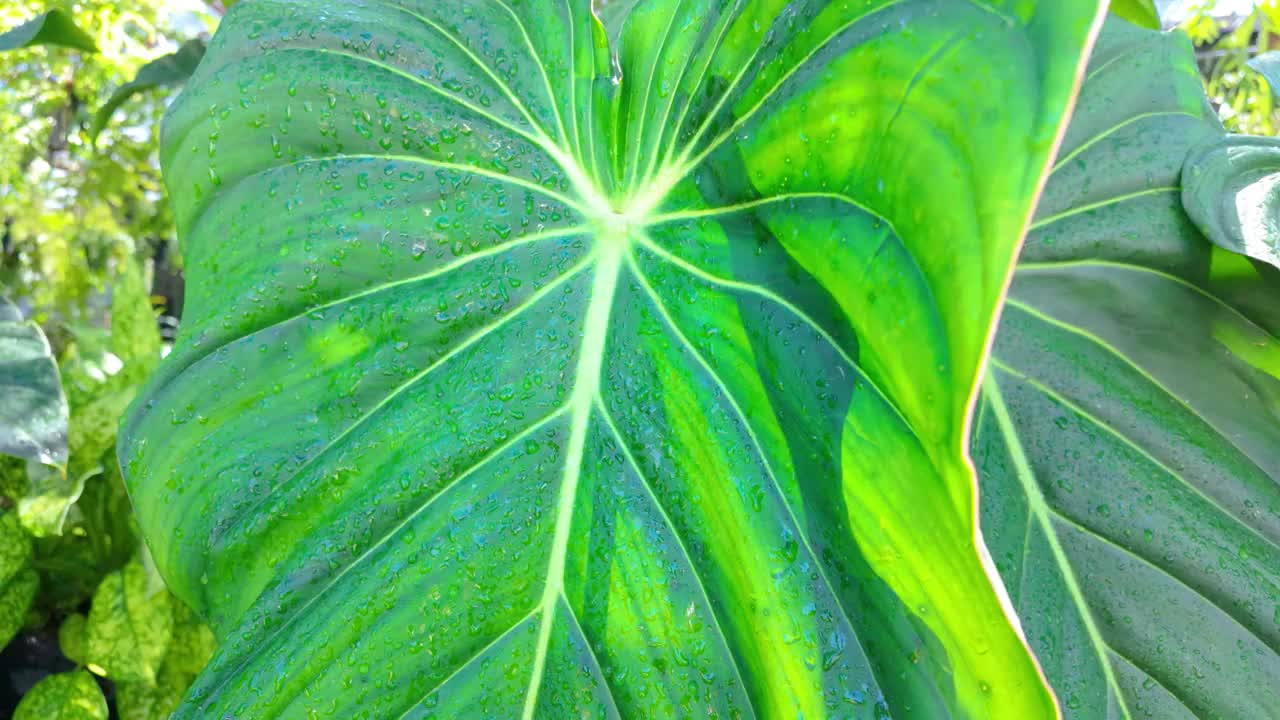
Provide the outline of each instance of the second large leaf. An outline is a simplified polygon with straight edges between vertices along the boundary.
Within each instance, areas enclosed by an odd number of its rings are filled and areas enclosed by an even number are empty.
[[[1200,159],[1196,146],[1218,147],[1225,135],[1207,102],[1187,37],[1146,31],[1112,20],[1099,39],[1070,129],[1025,247],[1006,306],[975,426],[974,454],[982,481],[986,537],[1033,645],[1071,720],[1116,719],[1275,718],[1280,710],[1280,336],[1280,282],[1274,267],[1214,246],[1194,226],[1183,207],[1184,158]]]
[[[165,125],[163,159],[190,270],[183,336],[122,429],[130,488],[158,564],[177,594],[209,619],[223,645],[182,711],[189,717],[876,717],[1052,717],[1052,699],[992,584],[975,538],[973,484],[963,445],[965,419],[995,309],[1098,13],[1097,3],[676,1],[634,2],[601,26],[585,2],[255,2],[234,7]]]

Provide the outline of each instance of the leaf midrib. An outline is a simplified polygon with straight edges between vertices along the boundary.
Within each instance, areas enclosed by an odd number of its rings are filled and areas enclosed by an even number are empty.
[[[594,398],[598,395],[605,351],[609,334],[609,322],[628,240],[620,229],[604,231],[598,241],[593,282],[585,318],[570,406],[570,432],[561,485],[558,494],[553,537],[546,582],[539,606],[539,631],[532,670],[522,715],[523,720],[532,720],[544,674],[557,601],[563,596],[566,557]]]

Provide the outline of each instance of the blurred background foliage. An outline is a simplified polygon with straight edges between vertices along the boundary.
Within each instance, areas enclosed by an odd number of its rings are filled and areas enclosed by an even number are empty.
[[[1196,47],[1197,58],[1208,94],[1226,128],[1235,133],[1273,136],[1277,134],[1276,102],[1266,81],[1246,64],[1255,56],[1280,48],[1280,0],[1201,0],[1196,2],[1166,2],[1162,12],[1166,27],[1176,27],[1186,31]]]
[[[0,184],[0,300],[8,300],[4,339],[42,336],[47,359],[60,383],[60,396],[49,401],[59,408],[64,427],[49,429],[45,451],[0,457],[0,686],[0,718],[121,718],[136,720],[167,717],[212,651],[213,635],[165,589],[141,544],[115,457],[116,422],[140,384],[159,361],[181,310],[181,269],[157,158],[159,121],[174,89],[195,65],[225,6],[196,0],[87,0],[62,4],[21,0],[0,5]],[[39,364],[28,355],[19,364],[0,347],[0,373]],[[0,399],[0,426],[4,419],[9,396]]]
[[[163,109],[198,61],[228,3],[224,0],[6,0],[0,4],[0,221],[0,345],[10,336],[32,338],[45,357],[22,359],[33,368],[44,361],[62,388],[52,402],[62,425],[48,434],[61,453],[0,456],[0,693],[0,718],[119,718],[143,720],[166,717],[212,652],[213,639],[206,627],[166,591],[138,537],[114,453],[117,418],[164,353],[181,316],[181,258],[159,173],[158,134]],[[1257,54],[1280,48],[1280,0],[1155,0],[1165,27],[1185,30],[1194,43],[1208,93],[1226,127],[1233,132],[1277,135],[1276,103],[1267,84],[1246,64]],[[5,451],[5,399],[0,398],[0,452]],[[0,387],[8,366],[0,346]],[[1133,8],[1151,7],[1149,0],[1127,0]]]

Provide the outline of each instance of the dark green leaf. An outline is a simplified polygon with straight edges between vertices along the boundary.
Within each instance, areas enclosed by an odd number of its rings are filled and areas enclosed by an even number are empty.
[[[37,324],[23,320],[17,308],[0,297],[0,452],[51,465],[65,466],[67,459],[68,412],[59,377],[57,364],[47,340]]]
[[[1183,204],[1189,216],[1209,239],[1219,246],[1280,268],[1280,139],[1227,135],[1200,147],[1189,156],[1184,167]]]
[[[1180,174],[1189,149],[1223,134],[1206,100],[1187,38],[1143,31],[1113,20],[1099,39],[1070,129],[1018,265],[975,424],[974,457],[980,471],[984,534],[1030,640],[1069,718],[1271,718],[1280,704],[1280,327],[1264,328],[1236,298],[1252,297],[1254,305],[1280,308],[1280,283],[1271,283],[1247,260],[1213,248],[1183,212]]]
[[[106,700],[93,677],[82,669],[71,672],[50,675],[39,681],[20,701],[13,716],[13,720],[107,720],[109,716]]]
[[[204,55],[205,45],[204,40],[194,39],[186,42],[175,52],[161,57],[142,66],[137,73],[134,79],[118,88],[95,114],[89,130],[89,137],[94,141],[106,125],[117,108],[137,93],[157,88],[170,88],[180,86],[188,79]]]
[[[0,51],[44,45],[57,45],[96,53],[98,49],[92,37],[78,27],[71,16],[63,10],[53,9],[37,16],[26,23],[0,34]]]
[[[121,455],[142,526],[175,593],[208,618],[222,644],[178,717],[432,716],[451,717],[872,717],[895,714],[1020,718],[1052,715],[1051,699],[995,588],[975,537],[973,474],[965,456],[966,420],[995,312],[1100,11],[1097,2],[649,0],[615,16],[607,33],[585,1],[403,0],[340,6],[321,0],[255,0],[232,9],[166,120],[162,156],[189,272],[182,336],[123,424]]]

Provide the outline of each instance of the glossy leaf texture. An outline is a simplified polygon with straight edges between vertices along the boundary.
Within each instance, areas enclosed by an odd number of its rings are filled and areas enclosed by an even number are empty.
[[[1265,262],[1280,270],[1280,142],[1273,138],[1227,135],[1197,149],[1187,160],[1183,185],[1184,205],[1190,217],[1209,239],[1228,250]]]
[[[209,620],[222,644],[179,717],[876,717],[1053,717],[1053,701],[999,596],[980,549],[965,424],[995,311],[1101,12],[1096,2],[647,0],[599,22],[586,1],[364,2],[257,0],[232,9],[165,124],[162,157],[189,268],[183,334],[122,427],[121,455],[143,529],[172,590]]]
[[[1247,62],[1247,66],[1262,75],[1274,94],[1280,86],[1280,51],[1272,51],[1262,53],[1252,58]]]
[[[1185,35],[1151,33],[1113,19],[1099,38],[1070,128],[1018,264],[976,416],[973,455],[979,471],[984,534],[1025,629],[1068,718],[1269,718],[1280,708],[1280,374],[1280,279],[1272,267],[1216,247],[1197,231],[1181,204],[1183,159],[1197,146],[1224,136],[1204,93],[1190,45]]]

